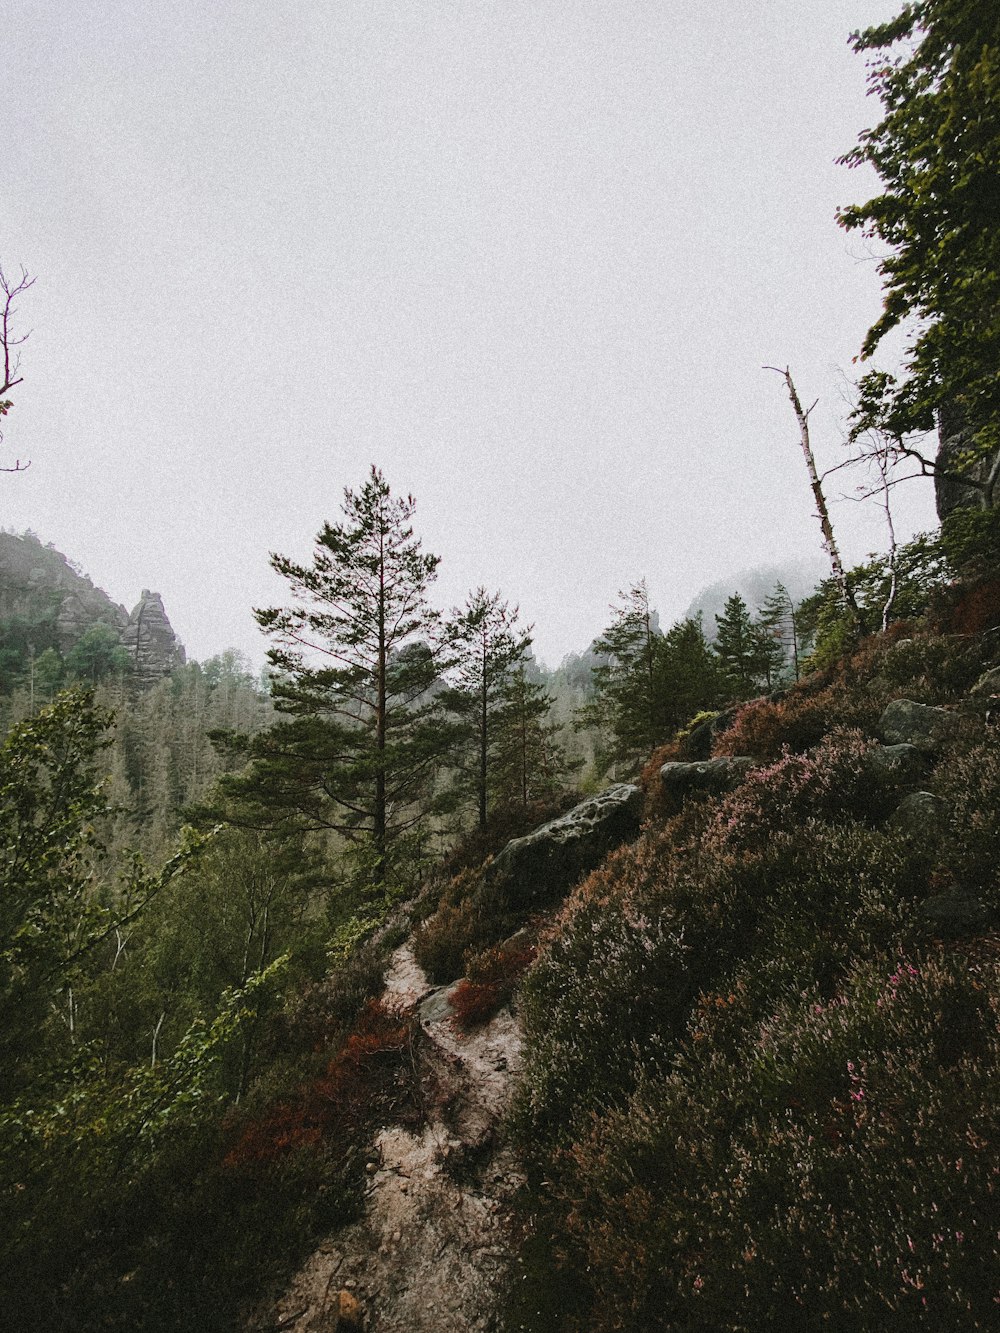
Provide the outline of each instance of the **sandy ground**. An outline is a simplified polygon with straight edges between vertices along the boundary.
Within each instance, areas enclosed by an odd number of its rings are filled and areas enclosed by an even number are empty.
[[[488,1024],[467,1035],[453,1026],[449,998],[453,987],[433,989],[406,944],[393,955],[384,998],[402,1013],[418,1013],[420,1033],[415,1052],[425,1123],[420,1130],[386,1124],[377,1133],[369,1149],[367,1198],[362,1218],[317,1247],[274,1307],[272,1327],[299,1333],[328,1333],[332,1330],[363,1327],[369,1333],[495,1333],[496,1313],[510,1269],[509,1204],[521,1181],[513,1156],[498,1139],[497,1131],[520,1060],[521,1046],[517,1020],[505,1009]]]

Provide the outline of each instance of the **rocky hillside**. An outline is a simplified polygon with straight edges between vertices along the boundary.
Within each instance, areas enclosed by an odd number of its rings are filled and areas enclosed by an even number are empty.
[[[411,1024],[396,1067],[416,1091],[406,1108],[371,1126],[362,1149],[368,1177],[358,1222],[325,1238],[256,1328],[440,1331],[745,1330],[772,1327],[991,1329],[1000,1241],[993,1096],[1000,1069],[1000,897],[995,809],[1000,795],[1000,745],[994,723],[1000,690],[1000,646],[985,583],[953,596],[937,623],[872,637],[833,669],[776,698],[753,700],[718,720],[706,758],[687,758],[683,740],[653,757],[644,774],[645,820],[640,830],[640,788],[623,784],[510,844],[480,869],[464,872],[419,909],[414,938],[391,957],[382,1006]]]
[[[114,601],[62,553],[29,533],[20,536],[0,532],[0,636],[8,655],[7,669],[14,675],[21,664],[20,658],[52,649],[64,658],[94,627],[103,627],[112,632],[127,654],[133,669],[143,683],[157,680],[185,661],[185,653],[171,626],[159,593],[144,589],[131,613]]]

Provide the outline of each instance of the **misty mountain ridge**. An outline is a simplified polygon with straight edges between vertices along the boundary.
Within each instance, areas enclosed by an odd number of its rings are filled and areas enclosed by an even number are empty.
[[[751,612],[755,613],[775,590],[777,583],[782,584],[794,602],[798,602],[813,592],[822,579],[829,576],[829,569],[820,558],[788,560],[737,571],[703,588],[693,599],[683,614],[684,619],[693,619],[702,616],[705,635],[711,640],[715,637],[716,617],[723,613],[726,601],[735,594],[739,594]]]

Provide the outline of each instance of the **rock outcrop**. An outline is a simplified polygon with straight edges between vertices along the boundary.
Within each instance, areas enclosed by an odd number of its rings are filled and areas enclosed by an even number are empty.
[[[758,764],[756,760],[744,756],[727,756],[695,762],[667,762],[660,768],[660,778],[663,788],[672,805],[678,808],[688,799],[694,796],[720,795],[732,790],[742,782],[748,772]]]
[[[120,634],[129,620],[125,608],[115,603],[55,547],[43,545],[35,535],[18,536],[0,532],[0,619],[16,619],[48,629],[51,641],[64,654],[95,624],[107,624]]]
[[[936,461],[940,470],[935,473],[935,497],[938,516],[942,521],[957,509],[990,507],[983,487],[989,477],[990,460],[984,459],[971,465],[961,457],[969,448],[970,434],[953,409],[942,409],[939,433],[939,442]],[[972,485],[963,481],[959,473],[968,476]]]
[[[929,896],[920,903],[918,909],[918,918],[922,925],[940,936],[951,937],[977,933],[986,928],[990,919],[988,910],[979,898],[958,887]]]
[[[31,534],[20,536],[0,532],[0,621],[17,620],[37,653],[50,646],[65,654],[90,630],[99,624],[113,629],[129,653],[141,683],[151,683],[185,662],[185,653],[168,620],[159,594],[145,590],[130,617],[124,606],[116,603],[60,552]]]
[[[902,799],[890,819],[891,826],[908,838],[915,840],[927,839],[929,835],[938,831],[946,824],[949,811],[947,803],[935,794],[924,790],[910,792]]]
[[[904,742],[875,747],[865,757],[865,769],[879,786],[891,789],[899,789],[914,785],[923,779],[928,766],[926,753],[914,744]]]
[[[609,852],[639,835],[643,800],[641,788],[633,784],[619,783],[580,804],[565,814],[543,825],[528,835],[509,842],[483,874],[483,890],[500,892],[509,906],[518,908],[551,901],[564,894],[585,875],[597,867]]]
[[[946,709],[922,704],[906,699],[899,699],[889,704],[879,720],[878,729],[881,738],[890,746],[907,744],[928,755],[936,755],[946,743],[956,737],[962,726],[962,719],[955,713]]]
[[[144,589],[140,600],[132,612],[122,634],[122,643],[129,653],[137,676],[143,682],[150,683],[169,673],[173,668],[184,664],[186,655],[169,622],[159,593]]]

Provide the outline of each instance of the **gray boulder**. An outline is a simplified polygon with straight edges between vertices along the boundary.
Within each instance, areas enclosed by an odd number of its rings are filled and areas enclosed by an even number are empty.
[[[876,747],[867,754],[865,761],[869,774],[881,785],[897,788],[913,785],[922,779],[927,769],[927,762],[924,753],[915,745],[906,743]]]
[[[907,794],[893,813],[889,822],[892,827],[906,836],[915,840],[924,838],[937,832],[943,827],[947,819],[949,806],[941,798],[928,791],[920,790]]]
[[[741,783],[757,761],[746,756],[732,756],[687,763],[681,762],[668,762],[660,768],[660,778],[664,791],[677,808],[692,796],[719,795],[732,790]]]
[[[489,896],[498,889],[508,906],[519,907],[560,897],[601,862],[607,854],[639,834],[643,801],[641,789],[634,784],[620,783],[591,798],[525,836],[509,842],[484,872],[482,888]]]
[[[910,700],[902,699],[890,703],[881,716],[878,726],[879,735],[888,745],[907,744],[914,746],[924,754],[933,755],[946,743],[958,734],[962,724],[959,715],[946,709],[920,704]]]
[[[972,697],[988,699],[994,696],[1000,695],[1000,667],[993,667],[986,671],[971,688],[969,692]]]

